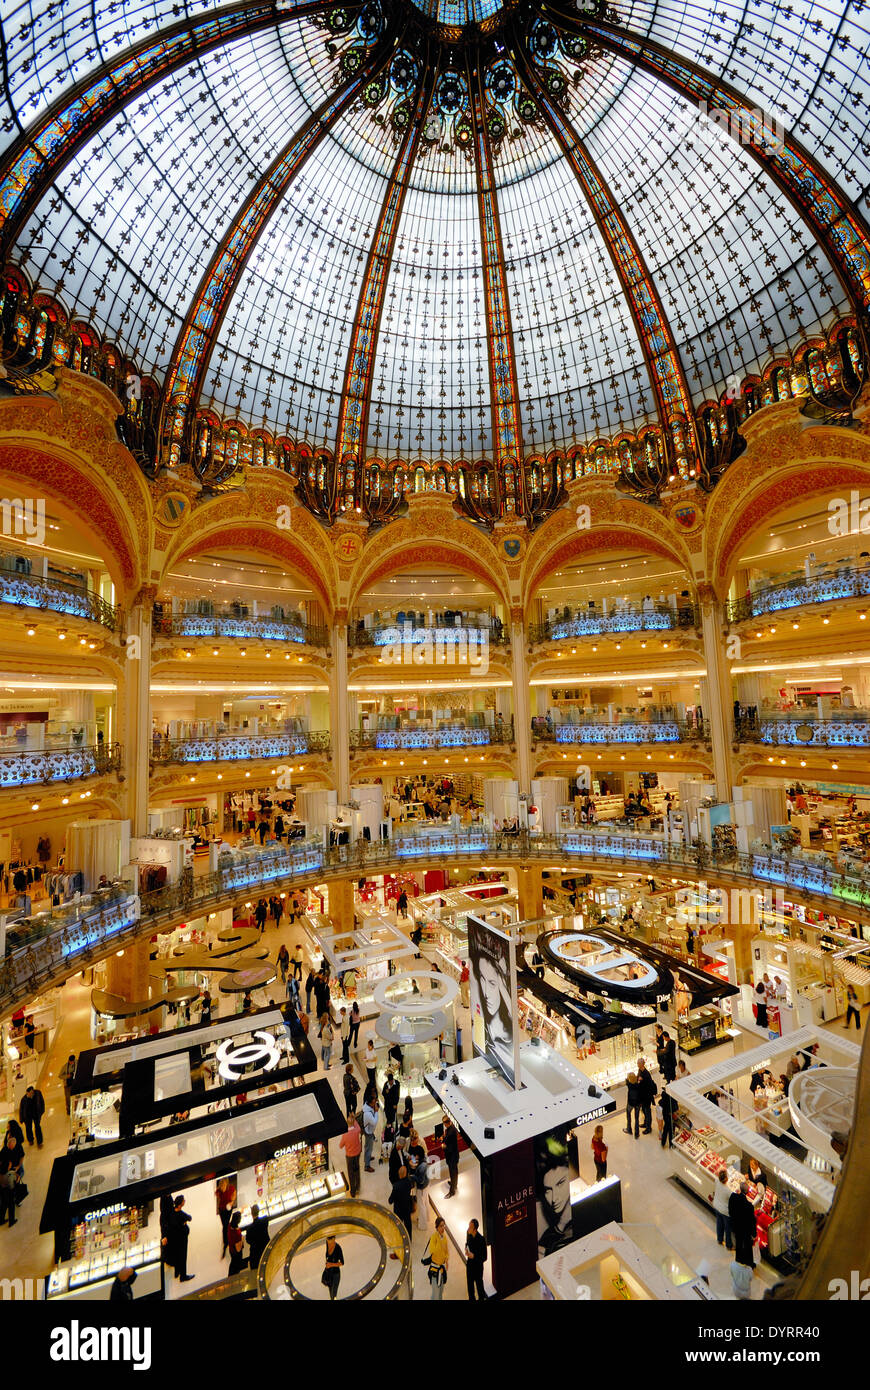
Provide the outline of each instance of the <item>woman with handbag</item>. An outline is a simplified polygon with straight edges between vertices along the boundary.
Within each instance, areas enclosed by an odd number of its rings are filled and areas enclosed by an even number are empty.
[[[324,1012],[321,1017],[319,1034],[321,1042],[321,1059],[325,1071],[330,1069],[331,1054],[334,1038],[334,1033],[328,1013]]]
[[[240,1228],[241,1212],[237,1210],[232,1214],[227,1232],[228,1244],[230,1259],[228,1271],[229,1275],[236,1274],[244,1269],[246,1262],[243,1254],[244,1236]]]
[[[330,1235],[326,1239],[325,1266],[321,1278],[322,1284],[329,1289],[329,1296],[331,1301],[335,1300],[341,1276],[341,1268],[344,1264],[343,1253],[334,1236]]]
[[[428,1276],[430,1283],[430,1300],[443,1301],[443,1288],[446,1283],[449,1258],[449,1245],[446,1233],[446,1225],[443,1217],[438,1217],[435,1224],[435,1230],[430,1238],[427,1248],[429,1256]]]

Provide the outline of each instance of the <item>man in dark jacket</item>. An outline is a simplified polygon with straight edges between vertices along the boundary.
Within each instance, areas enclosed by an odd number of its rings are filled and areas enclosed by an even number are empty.
[[[247,1232],[247,1237],[250,1254],[250,1268],[255,1271],[258,1267],[264,1251],[269,1242],[268,1222],[266,1218],[259,1215],[259,1207],[256,1203],[251,1206],[252,1220]]]
[[[456,1192],[458,1177],[459,1150],[458,1145],[458,1134],[455,1127],[449,1117],[445,1117],[443,1142],[445,1162],[448,1170],[449,1178],[449,1187],[446,1197],[453,1197]]]
[[[643,1133],[647,1134],[651,1132],[652,1124],[651,1107],[658,1090],[657,1086],[647,1068],[643,1058],[639,1058],[637,1068],[637,1080],[640,1105],[643,1112]]]
[[[485,1239],[479,1230],[479,1222],[472,1218],[467,1229],[465,1248],[466,1272],[468,1296],[470,1301],[475,1301],[475,1292],[479,1301],[485,1301],[487,1297],[484,1290],[483,1279],[484,1266],[487,1255],[487,1245]]]
[[[137,1277],[136,1271],[130,1267],[124,1267],[116,1275],[110,1291],[110,1301],[117,1301],[121,1302],[132,1301],[134,1296],[132,1286]]]
[[[189,1281],[195,1277],[187,1272],[187,1255],[189,1236],[190,1215],[183,1210],[185,1199],[182,1194],[174,1198],[173,1209],[173,1216],[170,1231],[170,1245],[175,1273],[181,1283]]]
[[[677,1064],[675,1043],[668,1032],[664,1032],[662,1036],[661,1054],[659,1062],[660,1068],[666,1084],[676,1079],[676,1068]]]
[[[413,1239],[412,1205],[414,1188],[408,1176],[407,1170],[403,1165],[399,1170],[391,1191],[389,1202],[393,1207],[396,1217],[403,1221],[408,1231],[409,1237]]]
[[[668,1094],[667,1089],[663,1088],[659,1103],[663,1120],[663,1126],[661,1140],[661,1146],[673,1147],[673,1134],[674,1116],[678,1108],[677,1102]]]
[[[43,1144],[43,1136],[41,1126],[41,1119],[45,1110],[45,1104],[43,1094],[30,1084],[21,1100],[19,1107],[19,1119],[25,1128],[28,1143],[32,1145],[34,1141],[34,1129],[36,1136],[37,1147],[41,1148]]]
[[[391,1070],[389,1070],[382,1092],[385,1124],[395,1127],[398,1106],[400,1098],[400,1087]]]
[[[728,1212],[735,1244],[735,1262],[754,1268],[753,1247],[757,1233],[757,1227],[755,1209],[748,1198],[748,1183],[742,1182],[739,1192],[733,1192],[729,1199]]]
[[[356,1113],[357,1106],[356,1101],[360,1088],[359,1083],[353,1073],[353,1066],[348,1062],[342,1080],[346,1114]]]
[[[400,1135],[394,1143],[391,1149],[388,1162],[388,1174],[391,1183],[395,1183],[399,1170],[405,1163],[405,1158],[406,1140]]]

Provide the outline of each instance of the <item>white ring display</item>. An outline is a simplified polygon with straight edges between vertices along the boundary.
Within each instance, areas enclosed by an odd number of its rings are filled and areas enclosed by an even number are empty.
[[[234,1047],[232,1039],[228,1039],[219,1046],[216,1053],[219,1075],[227,1081],[233,1082],[249,1074],[247,1069],[252,1067],[258,1071],[271,1071],[279,1064],[281,1053],[273,1035],[262,1031],[256,1031],[251,1036],[259,1041]]]
[[[817,1066],[795,1075],[789,1088],[788,1099],[792,1122],[797,1133],[806,1144],[836,1168],[841,1167],[841,1160],[831,1146],[831,1134],[838,1131],[849,1134],[854,1122],[857,1080],[857,1071],[853,1068]]]
[[[409,1045],[431,1041],[446,1032],[447,1024],[445,1013],[441,1010],[431,1010],[425,1015],[417,1015],[410,1017],[397,1013],[383,1013],[376,1019],[375,1030],[380,1038],[392,1044]]]
[[[397,974],[379,981],[373,991],[373,1000],[382,1012],[414,1016],[431,1014],[434,1009],[444,1009],[455,1001],[459,993],[458,982],[438,972],[430,971]],[[387,993],[406,983],[409,992],[399,1000],[388,1000]],[[418,994],[411,992],[411,982],[430,982],[437,987]]]
[[[659,977],[657,971],[635,954],[624,948],[597,936],[580,933],[566,933],[549,940],[549,950],[566,965],[582,971],[593,979],[599,979],[603,985],[613,982],[628,988],[644,989],[655,984]],[[630,977],[620,973],[631,969],[643,972]],[[590,944],[597,949],[588,950]]]

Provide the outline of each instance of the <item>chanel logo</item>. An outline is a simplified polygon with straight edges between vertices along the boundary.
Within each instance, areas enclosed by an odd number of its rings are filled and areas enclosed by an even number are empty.
[[[227,1081],[235,1081],[248,1071],[269,1071],[276,1067],[280,1059],[280,1051],[273,1036],[263,1031],[257,1031],[252,1036],[259,1041],[234,1047],[231,1040],[224,1041],[217,1050],[218,1067],[220,1076]]]

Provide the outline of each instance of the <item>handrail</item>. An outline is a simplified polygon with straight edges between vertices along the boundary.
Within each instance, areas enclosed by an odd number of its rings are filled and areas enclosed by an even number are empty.
[[[451,726],[435,729],[409,729],[401,730],[349,731],[349,745],[353,749],[399,750],[421,748],[444,748],[475,747],[513,743],[514,739],[513,719],[499,725],[474,728]]]
[[[688,604],[678,608],[657,601],[648,607],[627,605],[606,613],[600,612],[594,607],[567,617],[547,619],[539,624],[529,625],[528,640],[532,644],[550,641],[565,641],[585,636],[642,631],[666,631],[695,627],[698,620],[696,606]]]
[[[726,606],[726,615],[729,622],[738,622],[768,614],[804,606],[856,597],[870,597],[870,564],[857,563],[844,566],[834,565],[829,571],[813,575],[799,574],[786,581],[761,588],[739,598],[729,600]]]
[[[121,744],[113,743],[51,750],[34,750],[0,754],[0,787],[18,787],[76,780],[121,771]]]
[[[640,868],[651,875],[677,870],[696,880],[709,873],[759,890],[771,886],[794,890],[818,904],[849,912],[850,917],[870,921],[870,875],[839,873],[830,866],[783,855],[754,853],[713,856],[707,848],[682,846],[645,832],[615,832],[602,828],[568,830],[558,834],[492,833],[472,827],[456,833],[446,829],[399,832],[391,842],[357,842],[325,850],[311,840],[293,850],[283,847],[252,854],[250,859],[197,879],[190,878],[140,898],[139,929],[152,933],[156,926],[206,914],[239,895],[319,883],[335,878],[359,877],[369,870],[379,870],[396,863],[452,861],[523,863],[532,862]],[[93,959],[99,938],[77,945],[70,938],[62,954],[58,943],[63,933],[55,933],[17,953],[11,970],[8,959],[0,971],[0,1011],[38,989],[57,973],[70,974],[81,968],[80,959]],[[119,938],[111,934],[113,950]],[[31,953],[26,966],[22,963],[27,952]]]
[[[735,737],[739,742],[758,743],[768,745],[837,748],[862,747],[870,746],[870,712],[861,710],[839,712],[836,718],[822,720],[803,712],[786,712],[742,717],[735,722]]]
[[[535,717],[532,721],[532,736],[535,741],[559,744],[642,744],[698,742],[710,737],[703,728],[675,719],[650,720],[623,719],[611,724],[603,720],[584,720],[556,724],[548,729],[544,718]]]
[[[194,638],[234,637],[238,639],[286,642],[327,649],[331,640],[327,627],[300,623],[296,618],[259,615],[243,615],[226,608],[210,613],[161,614],[155,610],[152,617],[152,629],[155,635],[178,636]]]
[[[418,624],[409,620],[403,622],[383,623],[374,628],[358,627],[349,623],[347,630],[348,648],[375,648],[402,645],[420,646],[429,643],[447,648],[468,644],[470,637],[472,645],[479,644],[483,637],[489,646],[510,646],[510,634],[500,619],[491,619],[481,614],[482,621],[456,626]]]
[[[256,735],[222,734],[176,740],[161,738],[152,740],[150,756],[152,763],[190,763],[240,761],[277,758],[308,753],[328,753],[330,749],[330,731]]]
[[[35,610],[56,612],[65,616],[82,618],[99,624],[114,632],[119,624],[119,611],[97,594],[64,581],[51,580],[0,570],[0,602]]]

